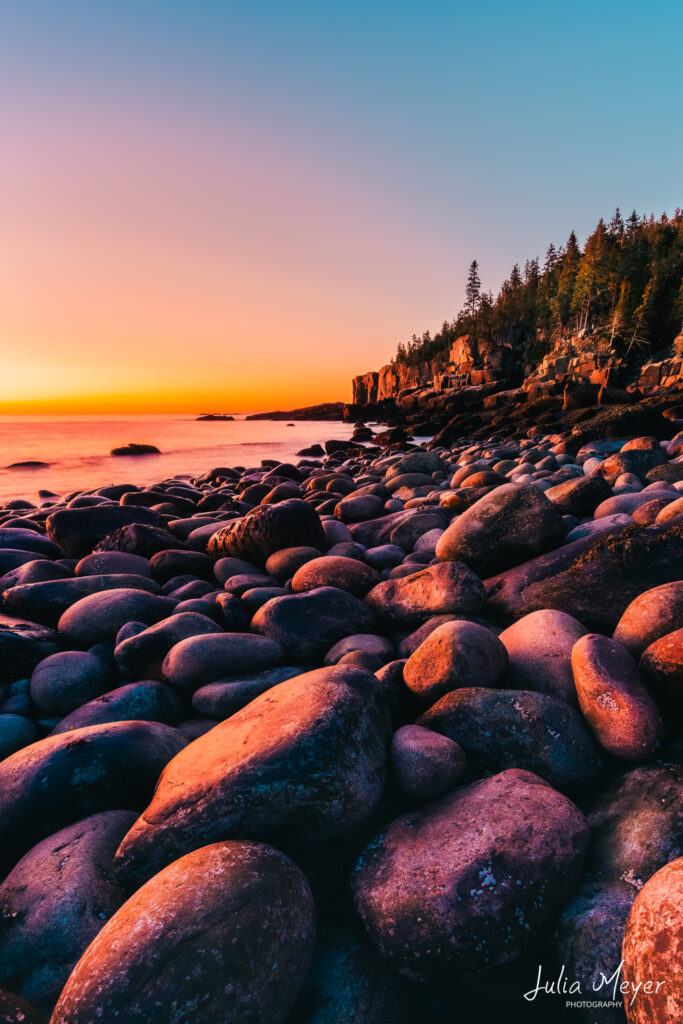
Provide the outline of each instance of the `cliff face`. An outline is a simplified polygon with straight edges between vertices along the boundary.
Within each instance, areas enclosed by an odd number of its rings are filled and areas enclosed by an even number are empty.
[[[431,385],[443,390],[466,383],[475,385],[497,381],[514,381],[522,376],[526,353],[526,340],[523,330],[516,324],[503,331],[495,332],[492,338],[475,340],[471,335],[462,335],[446,350],[431,360],[415,365],[392,363],[371,372],[353,378],[352,385],[353,403],[359,405],[374,404],[397,398],[402,391]]]

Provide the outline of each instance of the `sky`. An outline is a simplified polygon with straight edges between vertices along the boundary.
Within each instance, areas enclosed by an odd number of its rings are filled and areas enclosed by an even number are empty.
[[[462,305],[468,264],[477,258],[484,287],[497,290],[515,262],[538,256],[576,230],[580,240],[613,211],[670,212],[683,203],[683,88],[679,62],[683,7],[677,0],[543,2],[408,0],[278,0],[122,0],[94,3],[90,0],[0,0],[0,412],[251,411],[351,399],[351,377],[389,362],[398,343],[453,318]]]

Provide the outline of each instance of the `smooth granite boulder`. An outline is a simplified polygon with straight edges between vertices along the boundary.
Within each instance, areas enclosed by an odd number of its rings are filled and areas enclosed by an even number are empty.
[[[374,617],[367,605],[346,591],[332,586],[325,586],[302,593],[273,598],[261,606],[255,613],[251,623],[252,632],[268,637],[283,648],[289,660],[305,664],[321,663],[326,652],[341,639],[359,633],[370,632],[374,624]]]
[[[433,616],[448,614],[459,614],[463,616],[480,610],[484,601],[485,591],[481,580],[466,566],[457,562],[447,562],[433,565],[398,579],[389,579],[377,585],[366,595],[365,603],[387,627],[403,628],[418,625]]]
[[[46,522],[47,535],[68,557],[81,558],[93,551],[94,547],[107,536],[122,528],[134,524],[141,524],[159,528],[164,528],[164,521],[159,514],[151,509],[140,506],[125,507],[112,503],[85,508],[62,509],[49,516]]]
[[[311,891],[301,871],[283,853],[261,844],[241,841],[212,844],[182,857],[144,885],[112,917],[84,953],[64,988],[50,1024],[93,1024],[98,1020],[159,1024],[281,1024],[286,1020],[309,968],[315,933],[315,915]]]
[[[454,520],[437,543],[436,554],[441,561],[462,561],[481,576],[488,576],[524,562],[561,544],[565,532],[560,512],[537,487],[529,485],[506,484],[485,495]]]
[[[51,833],[91,814],[112,809],[138,810],[146,805],[164,766],[187,744],[177,729],[157,723],[133,721],[93,726],[49,737],[34,743],[0,762],[0,877],[4,875],[31,847]]]
[[[186,755],[175,758],[161,777],[152,801],[123,841],[117,855],[118,866],[127,878],[139,883],[177,857],[207,843],[235,836],[246,836],[275,842],[312,841],[335,837],[366,818],[378,802],[384,786],[388,719],[377,703],[378,687],[374,676],[360,669],[336,667],[310,672],[275,686],[190,745]]]
[[[0,887],[0,982],[48,1013],[52,1010],[75,964],[105,923],[125,900],[126,896],[113,871],[113,858],[118,845],[136,817],[133,812],[114,810],[94,815],[58,831],[33,847],[12,870]]]
[[[206,615],[189,612],[174,613],[144,630],[117,643],[114,652],[114,656],[118,664],[126,671],[139,678],[152,679],[163,679],[162,665],[166,656],[174,645],[190,637],[220,633],[222,628]]]
[[[458,790],[421,810],[394,820],[361,854],[352,876],[353,902],[370,936],[384,957],[401,973],[416,980],[449,979],[458,971],[473,973],[512,959],[571,891],[577,882],[590,835],[583,816],[572,802],[529,771],[510,770]]]
[[[93,725],[100,725],[112,722],[131,721],[158,722],[176,727],[184,719],[186,710],[183,700],[173,688],[164,683],[152,680],[144,680],[127,684],[106,692],[95,699],[83,704],[59,721],[52,731],[52,735],[71,731]]]

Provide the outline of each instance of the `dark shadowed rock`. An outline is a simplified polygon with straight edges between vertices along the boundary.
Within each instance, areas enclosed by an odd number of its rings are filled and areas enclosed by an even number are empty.
[[[0,761],[33,742],[36,737],[36,726],[31,720],[20,714],[8,713],[0,713]]]
[[[103,538],[95,547],[95,551],[114,551],[129,552],[143,557],[150,558],[161,550],[183,548],[185,544],[165,529],[140,523],[134,523],[116,529],[113,533]]]
[[[204,615],[190,612],[181,612],[170,616],[131,637],[117,643],[114,653],[117,663],[128,672],[139,678],[154,679],[163,679],[162,667],[164,659],[173,646],[183,640],[193,636],[221,633],[221,628],[211,619]]]
[[[176,603],[173,599],[130,588],[122,588],[89,595],[79,600],[63,613],[58,622],[59,631],[73,645],[84,648],[103,642],[114,642],[119,629],[127,622],[134,621],[151,625],[170,615]]]
[[[441,561],[462,561],[482,576],[488,576],[524,562],[558,545],[564,536],[561,514],[538,488],[528,485],[507,484],[487,494],[455,519],[437,543],[436,554]]]
[[[54,653],[60,648],[62,641],[57,632],[37,625],[20,624],[6,625],[0,622],[0,684],[10,683],[30,675],[34,667],[45,658]]]
[[[49,537],[69,557],[81,558],[91,552],[98,543],[118,529],[134,524],[144,524],[163,529],[164,523],[160,516],[152,510],[141,506],[125,507],[111,503],[109,504],[77,509],[62,509],[49,516],[46,522],[46,526]]]
[[[84,651],[63,651],[49,656],[38,664],[31,675],[30,691],[32,700],[47,715],[65,715],[106,691],[110,683],[111,673],[109,666],[102,659],[91,653]]]
[[[201,716],[221,721],[226,719],[244,707],[258,696],[282,682],[302,674],[305,670],[295,666],[284,666],[265,670],[239,678],[218,681],[201,686],[192,697],[192,708]]]
[[[116,858],[126,877],[139,882],[185,852],[214,841],[238,835],[276,841],[314,841],[338,835],[364,819],[375,806],[384,788],[386,715],[375,705],[376,679],[364,670],[334,667],[305,674],[272,688],[192,744],[188,756],[175,758],[159,782],[153,800],[122,843]]]
[[[0,874],[4,875],[33,845],[54,831],[96,812],[122,808],[136,810],[146,805],[163,767],[185,746],[185,741],[177,730],[161,724],[133,721],[94,726],[46,738],[23,749],[0,762]]]
[[[453,788],[463,775],[466,767],[466,755],[459,745],[445,736],[418,725],[405,725],[394,733],[391,746],[391,759],[394,776],[398,786],[408,797],[418,800],[432,800]]]
[[[569,789],[589,783],[598,777],[601,764],[598,749],[578,712],[564,702],[548,695],[530,691],[493,689],[470,687],[449,692],[419,718],[418,723],[446,735],[461,745],[466,753],[470,770],[479,774],[488,774],[514,767],[533,771],[560,789]]]
[[[329,926],[318,935],[311,970],[287,1024],[398,1024],[402,1019],[399,983],[388,965],[378,956],[365,935],[355,929]]]
[[[331,646],[343,638],[357,633],[370,632],[374,624],[374,616],[365,604],[347,592],[331,586],[327,586],[305,592],[272,599],[260,607],[252,619],[250,630],[268,637],[282,646],[290,660],[306,664],[321,661]]]
[[[97,1020],[143,1021],[147,1024],[183,1024],[192,1020],[204,1024],[282,1024],[286,1019],[309,967],[316,928],[312,895],[302,872],[281,852],[249,841],[212,844],[187,855],[150,880],[123,905],[90,945],[68,981],[52,1018],[52,1024],[90,1024]]]
[[[552,487],[545,491],[545,495],[553,504],[562,515],[573,515],[579,518],[591,515],[600,503],[612,497],[612,490],[601,475],[591,475],[568,480]]]
[[[127,684],[105,693],[95,699],[83,704],[60,721],[52,731],[52,735],[71,731],[89,726],[122,721],[150,721],[176,726],[183,720],[185,709],[184,704],[176,692],[169,686],[160,682],[148,680]]]
[[[284,548],[308,545],[324,551],[327,546],[323,529],[316,511],[306,502],[293,498],[276,505],[258,506],[239,519],[229,524],[213,535],[207,547],[208,554],[215,559],[231,556],[246,560],[256,566],[263,567],[271,555]]]
[[[54,580],[15,586],[3,593],[2,598],[5,611],[47,625],[56,625],[62,614],[76,602],[87,596],[124,588],[143,591],[149,594],[159,594],[159,587],[156,582],[146,577],[127,574],[111,574],[113,575],[91,576]]]
[[[0,887],[0,978],[2,983],[47,1012],[51,1011],[75,964],[105,923],[126,899],[113,871],[113,859],[117,846],[135,819],[134,812],[114,810],[94,815],[57,832],[33,847],[12,870]]]
[[[475,972],[511,959],[571,891],[578,878],[589,835],[585,820],[573,803],[530,772],[512,770],[458,790],[421,811],[397,819],[363,851],[351,879],[355,905],[372,940],[396,969],[407,976],[422,980],[452,977],[454,971]]]
[[[0,988],[0,1024],[48,1024],[47,1019],[40,1011],[15,994]]]

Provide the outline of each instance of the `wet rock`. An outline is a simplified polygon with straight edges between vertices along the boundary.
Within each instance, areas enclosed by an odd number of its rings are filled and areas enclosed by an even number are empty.
[[[143,807],[149,799],[162,769],[186,744],[176,729],[160,724],[135,721],[93,726],[47,738],[32,744],[0,762],[0,875],[4,875],[32,846],[52,832],[96,812],[124,807],[133,810]]]
[[[339,928],[328,926],[318,935],[311,969],[287,1024],[398,1024],[402,1019],[400,990],[395,976],[388,965],[379,958],[365,936],[350,928]]]
[[[174,614],[126,639],[118,639],[113,655],[120,666],[138,678],[163,679],[163,661],[173,646],[183,640],[195,636],[222,633],[221,628],[208,616],[190,612],[183,612]]]
[[[226,719],[244,707],[261,694],[282,682],[302,674],[306,670],[296,666],[282,666],[269,669],[239,678],[222,680],[207,684],[196,690],[192,698],[192,706],[197,713],[204,717],[221,721]]]
[[[148,594],[157,594],[159,590],[158,584],[149,578],[127,574],[114,574],[98,576],[88,576],[27,584],[13,587],[2,594],[4,611],[47,625],[56,625],[62,614],[72,607],[76,602],[88,596],[108,591],[121,589],[142,591]]]
[[[213,844],[187,855],[150,880],[121,907],[90,945],[66,985],[52,1018],[52,1024],[89,1024],[96,1020],[144,1021],[148,1024],[166,1024],[171,1021],[233,1022],[237,1024],[282,1024],[287,1017],[309,968],[315,932],[315,915],[310,889],[299,869],[282,853],[264,845],[243,841]]]
[[[520,689],[533,690],[559,698],[574,706],[579,706],[571,664],[571,652],[576,642],[587,632],[580,622],[562,611],[542,609],[525,616],[501,633],[499,638],[507,650],[509,661],[508,678],[510,685]]]
[[[110,454],[113,456],[137,456],[153,454],[160,454],[160,450],[154,445],[146,443],[136,443],[132,442],[125,445],[119,446],[112,449]]]
[[[594,781],[599,775],[601,764],[598,749],[579,713],[563,701],[547,695],[530,691],[504,690],[470,687],[449,692],[418,719],[418,724],[433,729],[460,744],[466,753],[470,772],[478,774],[489,774],[515,767],[533,771],[559,789],[571,789]]]
[[[108,690],[111,680],[111,673],[109,667],[102,659],[91,653],[83,651],[63,651],[49,656],[38,664],[32,673],[30,686],[31,698],[40,710],[47,715],[65,715]]]
[[[683,915],[683,858],[679,858],[659,870],[648,882],[638,896],[632,908],[626,924],[622,952],[624,963],[623,975],[630,987],[625,999],[626,1014],[629,1024],[677,1024],[683,1017],[683,986],[679,983],[683,972],[683,931],[680,926]]]
[[[336,664],[344,657],[350,653],[357,652],[365,652],[377,656],[383,664],[392,659],[394,655],[393,644],[384,637],[373,634],[354,634],[339,641],[326,653],[324,661],[327,666]]]
[[[183,720],[185,709],[183,703],[175,691],[164,683],[150,680],[144,680],[127,684],[109,691],[94,699],[77,707],[72,713],[61,719],[52,731],[52,735],[71,731],[89,726],[122,721],[150,721],[176,726]]]
[[[29,676],[36,665],[46,657],[56,652],[61,647],[61,639],[57,632],[37,625],[21,624],[6,625],[0,622],[0,684],[12,683],[19,679]]]
[[[398,786],[409,797],[420,801],[435,799],[454,787],[464,774],[467,756],[459,745],[447,737],[417,725],[405,725],[394,733],[391,746],[391,759],[394,776]]]
[[[455,519],[437,543],[436,554],[441,561],[462,561],[480,575],[488,576],[523,562],[558,545],[564,536],[561,514],[549,500],[534,486],[507,484],[486,495]]]
[[[282,683],[266,692],[193,743],[188,756],[175,758],[159,782],[152,801],[122,843],[117,856],[119,867],[130,880],[147,878],[176,857],[202,845],[239,834],[275,842],[309,842],[337,836],[366,818],[377,803],[384,787],[386,718],[375,703],[376,679],[360,669],[334,667],[317,670]]]
[[[47,532],[51,540],[69,557],[81,558],[91,552],[98,543],[115,531],[132,524],[142,524],[163,529],[164,522],[156,512],[141,506],[125,507],[111,503],[87,508],[59,510],[48,517],[46,524]]]
[[[103,642],[114,642],[119,629],[130,620],[151,625],[171,614],[176,602],[171,598],[155,595],[136,589],[122,588],[93,594],[78,600],[61,615],[58,625],[59,632],[73,645],[84,648]]]
[[[0,886],[0,980],[24,998],[49,1014],[79,957],[125,899],[125,894],[114,876],[113,859],[117,846],[135,819],[133,812],[115,810],[94,815],[67,827],[41,841],[23,857]]]
[[[417,625],[435,615],[451,613],[467,614],[476,612],[482,607],[485,591],[480,579],[463,564],[456,562],[447,562],[437,565],[432,565],[402,578],[386,580],[375,587],[366,595],[365,602],[378,618],[389,626],[402,627]]]
[[[33,742],[36,737],[36,727],[33,722],[19,714],[7,713],[0,713],[0,761]]]
[[[508,659],[505,647],[494,633],[477,623],[465,621],[452,621],[439,626],[426,638],[408,659],[404,668],[404,680],[409,689],[418,696],[430,701],[435,701],[450,691],[462,687],[477,685],[484,687],[496,687],[507,670]]]
[[[183,691],[191,692],[208,683],[242,672],[254,672],[275,667],[282,662],[284,655],[283,647],[273,639],[242,633],[220,633],[208,635],[194,636],[181,641],[171,648],[163,663],[162,670],[164,678]]]
[[[227,525],[214,534],[207,547],[208,554],[215,559],[231,556],[243,559],[259,567],[264,566],[268,558],[277,551],[289,547],[307,545],[323,550],[327,547],[324,532],[317,513],[307,502],[293,498],[276,505],[258,506],[241,518]]]
[[[639,658],[643,651],[655,641],[668,634],[683,627],[683,581],[677,581],[645,590],[626,607],[614,630],[614,639],[626,647],[634,658]]]
[[[380,582],[380,576],[374,569],[356,559],[329,555],[309,561],[296,571],[292,579],[292,589],[295,594],[327,586],[336,587],[360,598]]]
[[[409,977],[421,980],[453,977],[453,971],[475,972],[511,959],[571,891],[578,878],[589,835],[582,813],[566,798],[528,771],[511,770],[458,790],[421,811],[397,819],[363,851],[351,879],[355,905],[372,940],[397,970]]]
[[[331,646],[343,638],[357,633],[370,632],[374,622],[374,616],[366,605],[350,594],[335,587],[327,586],[305,592],[272,599],[258,609],[251,622],[252,632],[261,634],[280,644],[289,658],[300,663],[308,664],[321,661]]]
[[[583,715],[601,746],[614,756],[627,760],[646,760],[658,744],[662,733],[662,724],[657,707],[644,685],[635,663],[626,648],[617,641],[598,634],[589,634],[579,640],[572,651],[572,666],[579,702]]]

